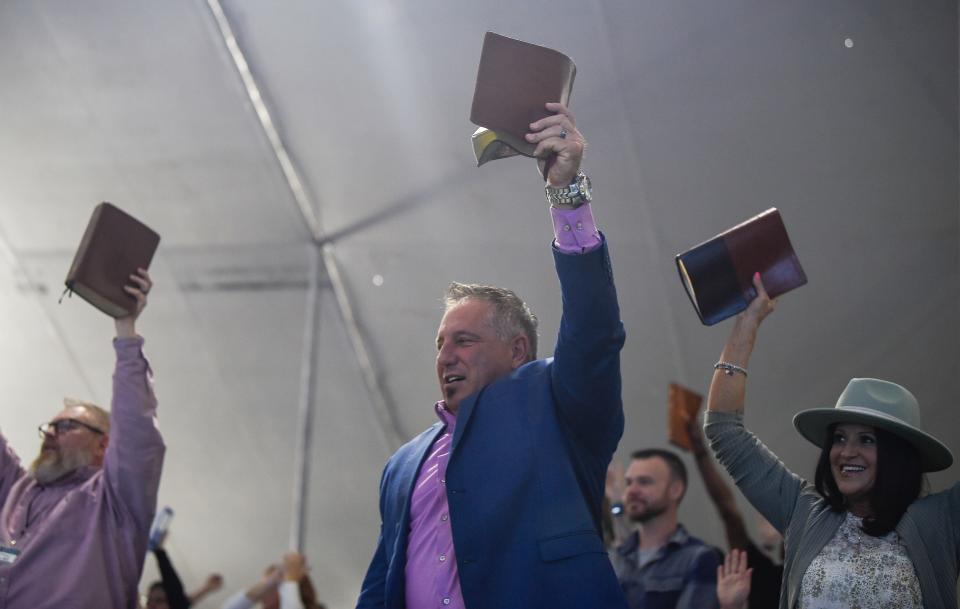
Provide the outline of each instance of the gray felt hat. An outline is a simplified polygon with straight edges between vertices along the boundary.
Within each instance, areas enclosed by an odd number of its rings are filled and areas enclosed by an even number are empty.
[[[794,425],[801,435],[814,444],[823,448],[827,430],[831,425],[841,423],[856,423],[883,429],[900,437],[915,447],[919,454],[924,471],[938,471],[948,468],[953,462],[951,451],[941,442],[922,430],[918,400],[905,388],[892,382],[867,378],[853,378],[838,399],[834,408],[819,408],[802,411],[796,414],[793,420]]]

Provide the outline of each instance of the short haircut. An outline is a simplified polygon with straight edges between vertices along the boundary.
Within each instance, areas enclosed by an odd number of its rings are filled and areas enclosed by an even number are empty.
[[[635,451],[631,455],[631,460],[643,460],[653,458],[660,458],[666,463],[670,471],[673,480],[680,480],[683,484],[685,493],[688,481],[686,468],[683,462],[677,454],[669,450],[656,448],[649,448]]]
[[[72,398],[66,397],[63,400],[64,407],[67,408],[81,407],[88,411],[96,421],[96,425],[105,435],[109,435],[110,431],[110,413],[104,409],[92,403]]]
[[[452,282],[446,290],[444,295],[445,311],[467,299],[480,299],[488,302],[492,305],[491,324],[499,338],[505,342],[520,334],[527,336],[529,345],[528,361],[536,360],[538,343],[537,332],[538,320],[523,300],[510,290],[487,285]]]
[[[872,536],[882,536],[894,530],[910,504],[918,498],[923,490],[925,481],[919,453],[910,443],[891,432],[874,427],[877,441],[877,469],[874,484],[870,494],[870,507],[873,514],[863,519],[862,531]],[[834,478],[830,462],[830,454],[836,425],[831,425],[827,431],[815,472],[815,488],[834,511],[843,511],[847,509],[845,497],[841,494]]]

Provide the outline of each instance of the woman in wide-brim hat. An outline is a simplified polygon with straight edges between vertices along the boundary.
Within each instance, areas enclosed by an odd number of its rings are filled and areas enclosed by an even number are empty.
[[[924,473],[948,468],[953,456],[944,444],[923,430],[917,401],[909,391],[897,384],[875,379],[852,379],[833,408],[818,408],[797,413],[793,423],[803,436],[821,448],[813,485],[795,475],[742,424],[748,361],[762,320],[775,308],[764,289],[758,274],[753,278],[758,295],[737,319],[713,374],[704,429],[714,452],[753,506],[785,536],[784,576],[780,602],[781,609],[877,607],[956,609],[956,587],[960,557],[960,483],[940,493],[922,495]]]

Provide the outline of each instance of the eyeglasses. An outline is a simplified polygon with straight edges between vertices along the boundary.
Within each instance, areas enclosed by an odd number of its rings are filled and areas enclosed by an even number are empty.
[[[75,419],[65,418],[40,425],[38,429],[40,437],[44,438],[48,435],[56,436],[80,428],[85,428],[99,435],[104,435],[104,431],[81,421]]]

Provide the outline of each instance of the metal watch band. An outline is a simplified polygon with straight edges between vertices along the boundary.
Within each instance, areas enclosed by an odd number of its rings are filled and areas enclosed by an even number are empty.
[[[561,209],[575,209],[587,202],[591,201],[590,180],[582,171],[577,174],[573,183],[566,187],[562,188],[553,188],[549,184],[545,185],[545,194],[547,202],[553,207]]]

